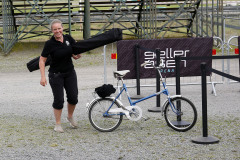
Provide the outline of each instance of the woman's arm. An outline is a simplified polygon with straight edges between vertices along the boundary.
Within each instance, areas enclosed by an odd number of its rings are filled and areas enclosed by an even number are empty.
[[[39,65],[41,76],[40,84],[43,86],[47,85],[47,81],[45,75],[45,63],[47,59],[48,58],[44,57],[40,56],[39,63]]]

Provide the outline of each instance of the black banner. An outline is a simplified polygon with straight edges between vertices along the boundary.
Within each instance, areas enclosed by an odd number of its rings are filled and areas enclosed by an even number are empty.
[[[212,55],[213,39],[214,38],[209,37],[205,38],[187,38],[169,39],[165,39],[159,40],[161,39],[149,40],[123,40],[117,42],[117,52],[118,56],[117,61],[117,70],[131,70],[124,78],[129,79],[136,79],[136,71],[135,67],[136,59],[136,50],[139,55],[139,65],[149,60],[156,64],[156,48],[160,49],[160,58],[164,60],[164,66],[161,70],[163,77],[175,77],[175,56],[190,57],[201,57],[208,56],[208,57]],[[181,68],[181,74],[180,72],[181,77],[186,76],[201,76],[201,71],[200,66],[201,62],[206,62],[207,66],[205,67],[212,67],[212,59],[207,59],[205,60],[181,60],[180,64]],[[140,67],[140,78],[152,78],[156,77],[156,72],[150,65],[145,67]],[[206,74],[210,75],[210,72]]]

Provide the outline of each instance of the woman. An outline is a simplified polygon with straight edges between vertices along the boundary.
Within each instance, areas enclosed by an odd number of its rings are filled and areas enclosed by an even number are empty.
[[[72,45],[76,43],[74,39],[69,35],[63,35],[63,26],[61,20],[53,20],[50,25],[53,35],[50,40],[46,42],[39,61],[39,66],[41,75],[41,79],[40,83],[42,86],[46,86],[47,82],[45,74],[45,63],[49,54],[52,59],[49,70],[49,82],[52,89],[54,99],[53,102],[53,107],[56,124],[53,131],[60,132],[64,132],[61,126],[61,118],[62,110],[64,102],[64,89],[65,89],[67,97],[68,116],[67,119],[70,123],[73,128],[77,128],[77,125],[73,119],[73,115],[76,105],[78,102],[78,93],[77,78],[72,61],[72,56],[75,60],[81,58],[80,54],[74,56],[73,52]]]

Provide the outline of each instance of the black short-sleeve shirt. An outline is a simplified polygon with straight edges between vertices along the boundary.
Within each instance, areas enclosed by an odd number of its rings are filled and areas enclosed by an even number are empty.
[[[52,60],[50,65],[49,72],[58,73],[58,72],[65,73],[70,71],[74,69],[73,63],[72,60],[72,56],[73,52],[72,45],[76,43],[74,39],[69,35],[63,35],[63,43],[59,41],[57,41],[52,35],[51,39],[46,42],[43,50],[41,56],[46,58],[50,55]]]

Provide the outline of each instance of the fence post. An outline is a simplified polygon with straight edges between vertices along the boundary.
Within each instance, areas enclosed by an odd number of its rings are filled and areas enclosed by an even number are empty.
[[[175,74],[176,78],[176,95],[181,95],[180,82],[180,59],[181,61],[180,56],[176,56],[175,58],[176,68],[176,76]],[[181,116],[182,115],[178,115],[175,122],[174,120],[172,123],[173,124],[176,126],[180,126],[178,127],[183,126],[190,125],[190,123],[186,121],[182,121]],[[179,103],[181,102],[177,103],[177,109],[180,110],[181,110],[181,103]]]
[[[156,98],[156,107],[154,107],[147,110],[150,112],[161,112],[162,110],[160,106],[161,105],[160,102],[160,95],[157,95]],[[156,71],[156,92],[159,92],[160,90],[160,76],[157,70]],[[157,56],[156,61],[156,65],[159,66],[160,64],[160,50],[158,47],[156,50],[156,58]]]
[[[197,137],[193,139],[192,140],[193,143],[202,144],[209,144],[218,143],[219,141],[220,140],[216,138],[211,136],[208,136],[208,132],[207,117],[207,90],[206,73],[206,63],[204,62],[202,63],[201,64],[201,70],[202,76],[201,74],[202,82],[202,120],[203,136],[201,137]]]
[[[139,44],[136,44],[135,47],[135,63],[136,79],[136,83],[137,95],[136,95],[130,98],[135,99],[139,99],[144,97],[142,95],[141,97],[140,88],[140,70],[139,55]]]
[[[181,94],[180,85],[180,56],[176,56],[175,58],[176,66],[176,95],[180,95]]]

